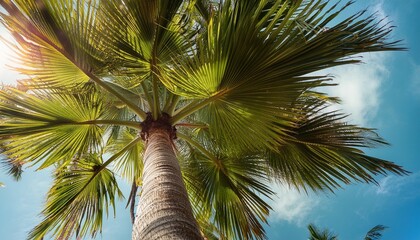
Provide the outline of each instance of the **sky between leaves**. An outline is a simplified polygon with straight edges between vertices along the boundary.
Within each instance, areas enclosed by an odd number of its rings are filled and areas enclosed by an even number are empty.
[[[307,194],[282,186],[275,186],[278,197],[273,199],[272,206],[274,210],[269,219],[269,224],[266,228],[268,239],[307,239],[308,233],[306,226],[311,222],[322,228],[326,227],[337,234],[341,240],[363,239],[365,233],[375,225],[382,224],[389,227],[384,233],[383,240],[399,239],[404,240],[420,240],[420,163],[418,155],[420,144],[420,88],[420,31],[418,27],[420,0],[407,0],[402,3],[396,0],[360,0],[346,12],[350,13],[366,8],[371,12],[375,12],[379,18],[385,18],[397,26],[393,35],[393,39],[403,39],[405,45],[410,50],[406,52],[374,53],[361,56],[366,63],[327,70],[334,75],[339,86],[327,90],[332,96],[339,96],[342,100],[342,109],[350,115],[352,122],[379,129],[379,133],[390,142],[392,146],[368,151],[371,155],[397,162],[413,173],[408,176],[400,177],[392,175],[378,179],[380,186],[357,184],[348,186],[334,194]],[[6,186],[0,189],[0,239],[23,240],[31,228],[37,224],[40,219],[38,214],[41,210],[45,194],[50,184],[49,171],[35,172],[31,169],[26,169],[21,182],[15,182],[0,169],[0,179]],[[131,239],[131,225],[128,211],[125,207],[125,201],[121,201],[117,209],[117,215],[115,219],[111,216],[104,226],[103,233],[98,240]],[[6,84],[14,84],[14,80],[22,77],[11,71],[4,66],[13,64],[7,57],[13,53],[0,42],[0,81]],[[129,193],[129,185],[121,187],[125,193]],[[0,28],[0,35],[7,37],[5,30]]]

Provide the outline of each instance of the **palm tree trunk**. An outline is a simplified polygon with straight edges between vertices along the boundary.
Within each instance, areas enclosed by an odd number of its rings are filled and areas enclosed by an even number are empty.
[[[136,215],[132,236],[132,240],[175,239],[203,239],[195,219],[193,215],[191,206],[183,180],[179,164],[175,154],[170,134],[167,130],[158,128],[148,130],[148,136],[146,140],[146,148],[144,156],[143,184]]]

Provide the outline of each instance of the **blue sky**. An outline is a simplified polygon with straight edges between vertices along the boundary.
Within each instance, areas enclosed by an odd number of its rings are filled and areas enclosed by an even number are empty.
[[[387,17],[396,27],[393,33],[393,39],[402,39],[410,51],[402,52],[378,53],[363,55],[364,64],[333,69],[328,71],[336,76],[336,81],[341,85],[330,89],[329,93],[342,98],[344,111],[351,114],[352,122],[359,123],[365,126],[377,128],[382,136],[390,142],[391,146],[366,151],[371,155],[397,162],[413,174],[402,177],[392,175],[377,178],[380,186],[361,184],[353,184],[338,190],[334,193],[312,193],[308,195],[280,186],[274,187],[278,193],[272,204],[274,210],[269,219],[269,225],[266,229],[269,239],[307,239],[308,233],[306,226],[311,222],[322,228],[326,227],[338,234],[341,240],[363,239],[365,233],[372,227],[380,223],[389,227],[384,233],[383,239],[420,240],[420,163],[418,156],[420,145],[420,125],[418,121],[420,114],[420,27],[418,29],[420,0],[407,0],[402,3],[396,0],[359,0],[349,11],[354,11],[367,8],[383,17]],[[21,181],[17,183],[0,170],[0,180],[7,186],[0,189],[0,233],[2,239],[23,240],[28,232],[39,220],[38,216],[50,181],[48,172],[37,172],[27,169]],[[106,222],[101,239],[107,240],[120,239],[131,239],[131,222],[123,200],[117,210],[117,219],[112,217]],[[1,56],[0,61],[0,81],[10,83],[19,76],[5,69],[4,65],[9,61],[3,57],[9,53],[8,49],[0,45]],[[123,189],[128,195],[128,187],[123,185]],[[0,30],[3,37],[5,32]]]

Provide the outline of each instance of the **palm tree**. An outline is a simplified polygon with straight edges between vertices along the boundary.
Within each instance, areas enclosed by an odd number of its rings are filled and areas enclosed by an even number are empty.
[[[338,237],[332,233],[327,229],[322,230],[318,229],[314,224],[310,224],[309,223],[308,228],[310,235],[309,240],[338,240]]]
[[[375,226],[367,232],[366,236],[365,236],[364,240],[380,240],[382,236],[382,231],[384,231],[387,227],[383,225],[377,225]]]
[[[308,224],[308,228],[310,235],[309,240],[338,240],[338,236],[331,233],[328,229],[320,230],[313,224]],[[379,240],[382,236],[382,231],[386,229],[387,227],[383,225],[377,225],[368,231],[364,239],[365,240]]]
[[[24,165],[53,169],[54,182],[48,193],[42,222],[30,232],[29,239],[39,239],[50,234],[55,238],[68,239],[72,236],[82,238],[88,234],[94,237],[101,231],[103,217],[122,195],[116,177],[121,176],[133,185],[128,204],[134,210],[136,196],[139,191],[137,214],[133,215],[133,239],[200,239],[204,237],[227,239],[264,239],[264,226],[271,207],[263,200],[273,195],[269,182],[283,182],[304,190],[330,191],[352,181],[375,183],[374,176],[390,172],[401,175],[408,173],[395,163],[366,155],[360,148],[387,144],[373,130],[346,123],[343,113],[329,111],[327,107],[338,100],[319,91],[321,87],[331,86],[330,77],[314,73],[335,66],[357,63],[361,60],[351,56],[367,52],[401,50],[397,41],[386,41],[392,28],[361,12],[340,21],[336,20],[351,2],[342,7],[320,0],[251,0],[247,1],[165,0],[1,0],[1,22],[15,38],[7,43],[16,51],[16,70],[28,76],[16,88],[4,86],[0,93],[0,142],[5,164],[18,175]]]

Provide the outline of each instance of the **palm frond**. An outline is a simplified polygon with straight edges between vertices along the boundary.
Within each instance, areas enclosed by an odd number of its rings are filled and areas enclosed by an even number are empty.
[[[110,139],[105,149],[107,153],[115,154],[122,150],[124,147],[129,146],[124,153],[120,154],[119,157],[114,160],[113,165],[113,171],[117,172],[120,176],[124,178],[130,182],[134,180],[140,179],[142,175],[143,167],[142,155],[144,150],[144,146],[142,141],[137,132],[131,132],[126,130],[121,132],[119,136],[115,139]]]
[[[29,162],[35,162],[43,161],[42,168],[64,159],[71,159],[79,153],[84,153],[94,149],[101,145],[103,130],[95,121],[99,119],[103,114],[104,109],[101,98],[96,93],[86,94],[57,94],[51,93],[47,95],[40,92],[31,94],[19,91],[15,89],[0,91],[0,112],[2,116],[0,129],[1,143],[3,147],[3,154],[9,158],[20,163]]]
[[[327,85],[328,77],[310,76],[309,73],[335,66],[359,62],[360,59],[350,57],[355,54],[374,51],[399,50],[398,42],[387,42],[386,39],[392,27],[376,22],[372,16],[363,17],[363,13],[356,14],[336,24],[331,23],[345,8],[336,10],[336,5],[329,7],[322,1],[299,1],[226,1],[209,20],[206,32],[196,37],[196,53],[192,56],[178,59],[178,64],[164,72],[164,84],[170,90],[186,98],[206,100],[206,105],[191,106],[193,111],[187,112],[191,114],[202,108],[201,114],[204,122],[209,122],[211,132],[217,140],[223,141],[230,132],[233,139],[227,139],[229,146],[245,144],[245,148],[257,148],[281,141],[287,136],[286,128],[292,122],[289,109],[291,104],[304,93],[318,87]],[[223,126],[223,133],[216,127]],[[233,141],[240,138],[241,142]]]
[[[45,217],[42,222],[33,229],[29,235],[29,239],[38,239],[46,236],[49,232],[61,239],[68,239],[75,235],[82,238],[88,234],[94,237],[101,231],[102,227],[103,216],[109,212],[109,207],[112,207],[115,215],[115,201],[117,197],[121,198],[122,194],[118,187],[116,180],[113,174],[110,170],[102,168],[102,161],[97,155],[87,155],[73,161],[65,168],[61,168],[56,171],[53,185],[49,191],[45,209],[41,212]]]
[[[401,167],[391,162],[368,156],[363,151],[358,148],[363,147],[372,147],[387,144],[373,129],[364,128],[349,124],[344,121],[345,115],[338,112],[325,111],[325,106],[314,104],[309,104],[310,107],[302,109],[306,111],[306,116],[302,117],[291,131],[291,137],[287,143],[278,145],[277,151],[269,151],[266,157],[276,179],[299,188],[317,190],[322,190],[327,189],[333,191],[333,189],[341,186],[341,183],[348,184],[353,180],[358,182],[377,183],[372,176],[380,174],[385,175],[389,172],[401,175],[409,173]]]
[[[211,215],[212,213],[203,209],[200,210],[202,211],[196,211],[195,213],[195,217],[198,224],[201,230],[202,236],[203,236],[205,240],[215,240],[228,239],[219,231],[218,227],[212,222],[208,220],[211,219]],[[198,202],[195,206],[196,206],[200,205],[199,204]]]
[[[102,18],[102,22],[110,32],[107,36],[107,40],[114,43],[113,48],[107,50],[113,52],[116,63],[123,69],[125,74],[148,75],[151,70],[154,71],[153,67],[157,67],[156,63],[167,63],[173,57],[186,51],[190,46],[187,41],[183,40],[185,36],[180,28],[182,19],[179,14],[179,10],[185,7],[182,1],[169,1],[157,0],[142,2],[130,0],[128,1],[112,1],[104,2],[101,8]]]
[[[190,153],[184,157],[181,163],[185,181],[193,202],[197,202],[198,208],[203,207],[196,212],[205,211],[213,212],[207,220],[216,226],[218,235],[223,239],[264,239],[265,235],[262,225],[268,215],[270,207],[260,196],[270,197],[273,193],[267,185],[266,169],[263,161],[256,156],[230,156],[220,151],[210,142],[203,143],[198,143],[186,136],[180,135],[184,139],[190,144],[191,148],[187,150]]]
[[[6,170],[7,174],[12,176],[16,181],[19,181],[21,179],[23,172],[23,168],[22,170],[23,165],[22,161],[19,159],[12,159],[5,157],[7,158],[2,158],[0,161],[3,166],[2,167]]]
[[[191,51],[192,47],[190,39],[194,34],[194,32],[189,32],[185,27],[187,19],[181,13],[189,4],[182,1],[171,1],[155,0],[146,2],[138,1],[112,1],[104,2],[101,7],[101,21],[110,33],[105,37],[107,42],[113,42],[107,46],[107,51],[110,55],[110,64],[115,67],[110,71],[116,76],[125,76],[130,84],[136,86],[141,84],[149,104],[149,109],[153,114],[155,120],[159,114],[160,110],[170,103],[166,97],[168,94],[166,89],[160,84],[161,76],[162,66],[172,65],[172,59]]]
[[[25,83],[29,88],[65,88],[79,86],[85,82],[92,81],[122,101],[141,118],[147,115],[136,105],[130,101],[122,94],[108,85],[99,76],[105,77],[109,69],[109,65],[104,45],[112,43],[103,40],[107,30],[96,21],[98,17],[98,7],[99,1],[70,1],[66,0],[50,1],[36,1],[30,2],[19,0],[14,1],[1,1],[1,6],[8,12],[0,14],[1,21],[12,34],[17,43],[9,42],[15,51],[15,55],[19,61],[21,66],[16,68],[17,71],[29,76],[30,80]]]
[[[100,61],[86,51],[89,49],[99,54],[98,49],[93,48],[87,44],[94,39],[89,28],[93,27],[94,13],[92,5],[86,8],[81,7],[77,12],[73,11],[74,7],[72,1],[33,1],[29,3],[26,1],[15,0],[17,1],[2,1],[2,5],[10,15],[4,14],[0,15],[5,25],[13,35],[18,45],[14,45],[15,55],[23,67],[17,68],[18,71],[26,75],[33,76],[32,83],[38,87],[65,86],[72,86],[89,81],[89,78],[83,70],[102,67]]]
[[[119,176],[125,178],[128,182],[132,182],[130,194],[128,198],[126,207],[130,206],[130,215],[133,225],[135,218],[135,203],[138,188],[142,186],[143,163],[142,158],[144,147],[141,137],[135,132],[125,129],[122,131],[119,129],[112,128],[112,133],[105,148],[105,153],[113,154],[111,158],[106,161],[112,163],[112,168],[114,172],[119,173]]]
[[[337,235],[334,234],[327,229],[322,230],[322,231],[317,228],[314,224],[310,224],[309,223],[308,228],[310,235],[309,240],[336,240],[338,239]]]
[[[365,240],[379,240],[382,236],[382,231],[383,231],[388,228],[389,227],[387,227],[383,225],[376,225],[376,226],[369,230],[364,239]]]

